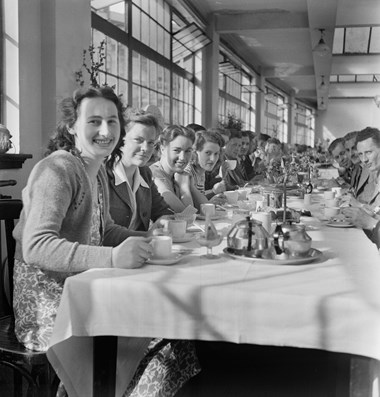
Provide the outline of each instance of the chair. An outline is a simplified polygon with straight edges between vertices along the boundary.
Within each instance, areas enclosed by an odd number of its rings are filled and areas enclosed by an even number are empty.
[[[26,379],[28,383],[28,396],[39,397],[54,397],[59,381],[48,361],[46,354],[42,352],[37,352],[27,349],[17,340],[14,330],[14,318],[12,306],[13,290],[13,274],[15,247],[15,241],[12,235],[14,224],[14,220],[18,219],[22,208],[22,201],[15,199],[0,199],[0,225],[4,223],[7,256],[8,260],[2,264],[0,278],[2,293],[1,300],[3,315],[0,319],[0,365],[10,367],[13,371],[14,376],[13,381],[13,386],[14,396],[22,396],[22,378]],[[0,258],[2,258],[1,253],[1,243],[0,246]],[[1,240],[1,226],[0,228],[0,242]]]

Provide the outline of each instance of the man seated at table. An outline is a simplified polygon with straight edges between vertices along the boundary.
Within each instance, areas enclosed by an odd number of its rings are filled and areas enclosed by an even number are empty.
[[[239,161],[238,162],[242,144],[242,135],[240,131],[235,130],[231,130],[231,134],[229,142],[226,145],[224,154],[226,160],[236,160],[237,164],[235,169],[230,169],[223,178],[226,182],[227,186],[232,186],[237,187],[246,185],[248,179],[244,169]]]
[[[239,159],[242,169],[243,169],[247,179],[251,179],[254,175],[254,170],[252,164],[252,162],[249,156],[250,152],[249,151],[251,147],[251,140],[252,136],[249,131],[245,130],[243,130],[242,132],[241,130],[242,138],[242,142],[240,150]]]
[[[368,127],[358,133],[357,140],[357,148],[359,157],[363,164],[363,168],[369,169],[369,176],[365,185],[367,194],[366,203],[361,203],[356,200],[350,200],[349,207],[343,209],[343,212],[347,219],[357,227],[362,228],[368,237],[380,248],[380,193],[379,189],[380,183],[380,130],[370,127]]]
[[[363,167],[363,163],[361,162],[357,152],[357,137],[359,133],[358,131],[353,131],[346,134],[344,138],[346,153],[351,162],[351,179],[350,184],[355,198],[362,202],[366,202],[365,187],[367,183],[369,176],[369,172],[367,167]]]
[[[208,131],[219,133],[222,137],[224,141],[224,146],[221,150],[218,160],[212,171],[206,171],[205,178],[205,191],[211,191],[216,185],[221,183],[225,185],[225,190],[233,190],[235,186],[228,186],[224,180],[224,176],[227,172],[229,168],[227,163],[225,161],[225,148],[230,138],[231,133],[229,129],[221,128],[212,128]],[[206,196],[209,198],[211,196]]]
[[[351,178],[352,169],[352,165],[351,160],[346,150],[344,138],[341,137],[336,139],[332,142],[328,148],[328,151],[332,157],[335,164],[338,170],[339,175],[345,183],[350,184]]]

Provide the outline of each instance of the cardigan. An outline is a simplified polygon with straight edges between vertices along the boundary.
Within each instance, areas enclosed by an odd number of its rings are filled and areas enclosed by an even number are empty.
[[[152,177],[152,173],[149,167],[144,166],[139,168],[140,174],[150,188],[140,185],[136,193],[137,215],[137,221],[138,225],[136,230],[147,231],[149,227],[150,220],[155,221],[163,215],[172,215],[172,211],[170,211],[168,206],[164,199],[158,191]],[[132,217],[132,208],[127,186],[126,181],[116,186],[114,173],[111,169],[107,169],[110,198],[110,214],[115,223],[129,228]]]
[[[112,246],[118,245],[130,235],[127,229],[115,224],[109,214],[109,197],[106,172],[103,165],[99,170],[98,177],[103,190],[104,210],[101,215],[103,227],[102,246],[90,246],[90,237],[92,209],[91,183],[81,159],[64,150],[58,150],[36,164],[31,173],[26,186],[22,192],[23,209],[18,222],[13,232],[16,243],[16,249],[15,258],[28,264],[49,272],[69,273],[83,271],[91,268],[112,267]]]

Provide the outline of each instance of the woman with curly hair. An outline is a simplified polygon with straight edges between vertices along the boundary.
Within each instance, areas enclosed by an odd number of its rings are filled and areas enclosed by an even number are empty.
[[[122,105],[117,95],[109,88],[92,88],[75,92],[73,97],[64,99],[60,107],[62,115],[54,136],[49,142],[47,156],[36,164],[22,193],[23,207],[19,221],[13,232],[16,242],[14,273],[14,296],[15,332],[19,341],[31,350],[47,351],[66,278],[89,269],[100,268],[140,268],[153,253],[145,232],[134,232],[115,224],[109,214],[108,182],[103,162],[115,149],[118,154],[125,135]],[[150,339],[137,340],[135,363],[143,358]],[[136,366],[125,377],[126,385],[130,382]]]
[[[191,159],[193,151],[192,147],[195,140],[195,134],[193,130],[179,125],[170,125],[164,129],[159,138],[161,154],[160,160],[150,166],[158,190],[169,206],[174,212],[182,212],[187,206],[193,206],[199,210],[202,203],[208,202],[207,198],[196,188],[192,176],[184,170]]]

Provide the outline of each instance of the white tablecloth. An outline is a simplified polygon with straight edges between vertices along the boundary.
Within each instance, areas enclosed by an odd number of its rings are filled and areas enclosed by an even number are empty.
[[[359,229],[338,229],[321,226],[315,219],[305,218],[314,247],[323,252],[323,261],[299,266],[257,263],[232,259],[222,254],[219,260],[208,260],[200,257],[206,248],[199,248],[195,242],[184,244],[188,248],[194,248],[193,252],[182,259],[180,263],[170,266],[147,266],[136,270],[102,269],[94,270],[69,278],[66,282],[48,354],[49,359],[67,386],[74,378],[73,395],[83,396],[83,389],[77,391],[80,383],[82,387],[91,389],[92,339],[88,336],[113,335],[129,337],[160,337],[178,339],[193,339],[320,349],[366,356],[380,360],[380,301],[378,284],[380,279],[378,250]],[[225,239],[221,246],[214,248],[214,252],[221,252],[225,245]],[[78,375],[78,368],[85,368],[85,374]]]

